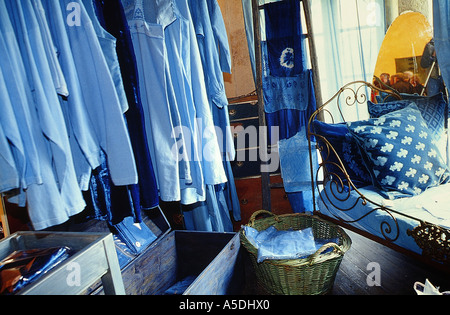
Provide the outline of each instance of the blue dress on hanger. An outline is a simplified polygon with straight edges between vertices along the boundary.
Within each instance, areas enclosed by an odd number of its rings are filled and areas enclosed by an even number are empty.
[[[229,211],[233,212],[234,220],[241,221],[240,203],[237,194],[233,175],[230,162],[235,159],[236,151],[234,145],[234,139],[230,127],[230,122],[228,108],[228,100],[226,95],[223,72],[227,72],[231,73],[231,54],[228,42],[227,33],[221,12],[217,0],[197,0],[188,2],[194,27],[197,35],[199,50],[202,62],[205,78],[205,82],[208,93],[208,97],[215,125],[219,127],[221,132],[217,134],[227,178],[228,182],[215,187],[217,202],[212,203],[218,207],[217,211],[222,214],[227,222],[229,219]]]

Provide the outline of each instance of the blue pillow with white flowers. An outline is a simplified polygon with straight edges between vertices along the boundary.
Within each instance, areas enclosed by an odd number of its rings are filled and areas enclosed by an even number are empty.
[[[413,104],[405,108],[379,117],[363,121],[348,123],[348,127],[359,146],[362,157],[371,175],[374,185],[382,189],[390,199],[395,199],[401,197],[418,195],[427,189],[449,181],[450,172],[441,156],[430,131],[417,106]]]
[[[436,141],[442,157],[447,157],[447,137],[445,127],[445,122],[447,118],[446,111],[446,102],[443,97],[442,92],[433,96],[428,97],[422,96],[403,94],[402,95],[403,100],[399,100],[388,102],[375,104],[369,101],[368,104],[368,110],[371,118],[378,118],[388,113],[405,108],[414,103],[415,103],[420,111],[423,118],[426,122]]]

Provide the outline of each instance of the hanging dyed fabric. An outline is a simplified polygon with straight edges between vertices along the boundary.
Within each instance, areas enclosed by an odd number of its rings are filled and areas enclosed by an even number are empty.
[[[265,4],[264,10],[265,14],[267,49],[268,53],[267,58],[271,76],[278,77],[293,77],[301,74],[306,67],[306,60],[303,55],[303,51],[301,19],[300,0],[286,0],[278,2]]]
[[[141,1],[121,0],[132,32],[133,44],[138,62],[142,97],[143,102],[155,102],[155,109],[153,115],[146,115],[146,126],[152,126],[149,132],[149,142],[154,142],[150,146],[159,184],[162,201],[180,201],[182,205],[189,206],[205,202],[215,190],[214,186],[226,183],[227,179],[222,161],[222,157],[217,135],[214,126],[214,119],[208,97],[201,57],[194,27],[187,0]],[[208,209],[199,209],[196,218],[196,225],[208,230],[214,229],[210,219],[218,216],[216,208],[211,214]],[[169,119],[161,119],[161,105],[166,106]],[[175,162],[165,168],[158,167],[158,163],[168,163],[170,154]],[[152,59],[159,64],[157,71],[152,71],[149,67]],[[169,146],[159,145],[164,136],[167,141],[174,142]],[[173,173],[173,176],[160,176],[163,170]],[[161,132],[162,123],[166,123],[167,132]],[[167,154],[165,160],[160,157]],[[164,189],[170,193],[164,194]],[[164,97],[155,97],[160,94]]]
[[[136,161],[139,178],[139,182],[140,204],[143,209],[151,209],[159,206],[159,194],[152,162],[148,145],[143,108],[140,94],[136,62],[130,33],[122,5],[120,0],[111,0],[107,1],[95,0],[96,13],[101,24],[106,30],[117,39],[116,48],[125,91],[129,108],[125,115]]]
[[[216,211],[209,211],[221,213],[226,221],[230,221],[228,212],[232,211],[235,221],[240,221],[241,217],[240,204],[237,194],[235,185],[234,176],[231,170],[231,166],[230,161],[234,160],[236,153],[233,136],[230,127],[230,121],[228,107],[228,100],[226,94],[223,72],[231,73],[231,53],[224,21],[220,8],[216,0],[192,0],[188,1],[193,23],[197,36],[198,44],[204,72],[206,88],[208,92],[208,97],[215,124],[220,132],[217,133],[219,145],[222,153],[222,156],[228,182],[217,186],[214,190],[216,193],[216,202],[210,202],[209,207],[217,206]]]
[[[269,3],[260,0],[259,4],[264,6],[264,23],[262,23],[262,37],[268,40],[261,43],[263,62],[263,90],[267,125],[269,129],[269,139],[273,139],[272,128],[277,128],[280,136],[278,144],[283,182],[294,212],[309,212],[312,208],[312,196],[311,187],[305,181],[310,178],[309,150],[306,135],[306,128],[309,118],[316,108],[316,102],[312,71],[307,69],[307,59],[301,21],[300,0],[281,0]],[[242,0],[251,60],[254,60],[254,45],[251,0]],[[253,61],[253,72],[256,73]]]

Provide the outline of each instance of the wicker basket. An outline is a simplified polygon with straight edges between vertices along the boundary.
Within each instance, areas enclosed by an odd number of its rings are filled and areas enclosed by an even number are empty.
[[[332,289],[338,271],[344,255],[351,248],[351,240],[344,230],[337,226],[321,219],[317,217],[303,214],[290,214],[277,216],[267,211],[262,210],[253,214],[248,225],[258,231],[262,231],[274,225],[279,230],[301,230],[312,227],[315,238],[328,239],[339,238],[339,244],[330,243],[324,246],[315,253],[306,259],[290,260],[266,260],[261,263],[257,263],[258,250],[247,240],[244,230],[240,231],[241,238],[241,242],[248,252],[255,270],[257,280],[264,288],[268,293],[276,295],[319,295],[328,294]],[[255,219],[264,213],[267,217],[257,220]],[[333,251],[322,255],[328,248],[333,248]]]

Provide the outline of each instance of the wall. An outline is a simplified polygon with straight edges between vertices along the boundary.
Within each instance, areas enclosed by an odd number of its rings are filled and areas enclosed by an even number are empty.
[[[249,55],[242,8],[242,0],[217,0],[220,6],[223,14],[228,34],[232,55],[232,60],[233,66],[231,75],[225,73],[225,82],[228,98],[233,98],[251,93],[256,90],[254,82]]]
[[[387,26],[391,25],[394,20],[402,13],[406,11],[412,11],[422,13],[428,20],[432,25],[433,15],[432,4],[432,0],[385,0],[386,14],[386,18]]]

